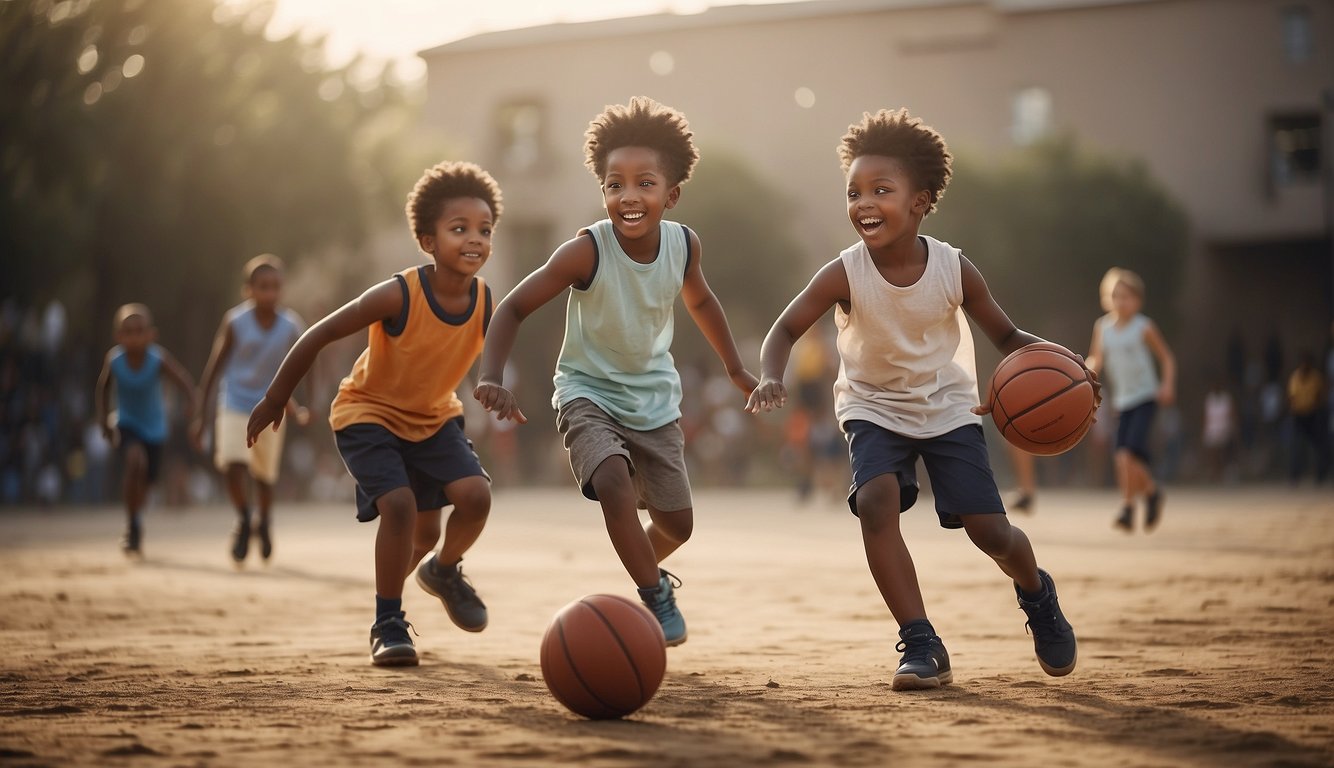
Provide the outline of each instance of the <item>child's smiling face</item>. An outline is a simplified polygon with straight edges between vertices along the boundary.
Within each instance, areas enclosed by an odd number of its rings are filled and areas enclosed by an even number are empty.
[[[433,255],[438,269],[468,276],[475,274],[488,259],[491,253],[494,218],[489,204],[483,199],[472,197],[459,197],[446,200],[442,206],[440,216],[436,219],[433,234],[419,236],[419,242],[422,250]]]
[[[876,155],[862,155],[853,160],[847,174],[847,206],[849,218],[854,228],[869,247],[885,246],[907,235],[916,236],[917,228],[929,205],[929,196],[925,190],[916,190],[906,169],[900,161],[891,157]]]
[[[607,155],[605,176],[602,183],[605,208],[619,235],[627,239],[637,239],[656,232],[666,210],[675,206],[680,194],[680,187],[667,178],[657,151],[646,147],[624,146],[611,150]]]

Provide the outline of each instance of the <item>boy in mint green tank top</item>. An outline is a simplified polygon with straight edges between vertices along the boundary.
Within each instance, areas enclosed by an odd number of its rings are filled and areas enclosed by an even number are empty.
[[[532,312],[569,290],[564,342],[556,367],[553,405],[577,483],[585,497],[600,502],[610,540],[643,600],[662,625],[668,645],[680,645],[687,637],[685,622],[676,606],[673,589],[681,583],[658,565],[689,538],[694,521],[680,427],[681,384],[670,353],[675,298],[680,294],[689,313],[723,363],[733,384],[747,397],[758,381],[744,366],[720,304],[702,275],[700,239],[684,225],[662,220],[666,211],[675,206],[698,157],[685,116],[648,98],[636,97],[627,105],[609,106],[592,121],[586,134],[585,163],[599,180],[607,216],[557,248],[547,263],[524,279],[494,310],[474,397],[498,418],[527,422],[513,393],[503,386],[503,371],[521,322]],[[638,508],[646,508],[650,522],[641,525]]]

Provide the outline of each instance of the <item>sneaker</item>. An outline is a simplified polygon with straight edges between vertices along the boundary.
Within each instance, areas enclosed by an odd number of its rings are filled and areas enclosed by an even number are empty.
[[[1134,507],[1130,504],[1126,504],[1123,508],[1120,516],[1114,522],[1114,527],[1122,530],[1128,533],[1133,532],[1134,522],[1133,523]]]
[[[1163,496],[1160,488],[1155,488],[1154,492],[1146,497],[1146,516],[1144,525],[1146,532],[1154,530],[1160,522],[1162,501]]]
[[[126,531],[121,540],[121,549],[128,556],[137,556],[141,554],[141,545],[142,533],[140,524],[137,520],[133,520],[128,525]]]
[[[650,610],[661,624],[668,647],[679,645],[687,641],[687,630],[685,620],[677,607],[674,595],[674,588],[681,586],[681,581],[673,574],[660,568],[660,579],[657,587],[637,589],[641,600]]]
[[[248,553],[249,542],[251,535],[251,527],[249,518],[238,518],[238,522],[233,530],[231,553],[233,560],[239,564],[245,560]]]
[[[268,561],[272,554],[272,542],[269,523],[265,522],[261,522],[254,530],[254,534],[259,541],[260,554],[263,560]]]
[[[952,672],[947,651],[929,622],[924,619],[907,623],[899,632],[900,640],[894,648],[903,654],[892,681],[892,689],[897,691],[931,689],[952,683]]]
[[[1077,655],[1077,645],[1072,626],[1067,622],[1060,609],[1053,579],[1046,571],[1039,569],[1039,575],[1045,590],[1040,598],[1032,602],[1025,600],[1016,583],[1019,607],[1027,614],[1026,628],[1031,631],[1034,641],[1035,652],[1042,669],[1051,676],[1065,676],[1075,668]]]
[[[1034,499],[1032,495],[1027,493],[1023,493],[1016,498],[1010,505],[1009,509],[1022,513],[1029,514],[1033,512]]]
[[[441,600],[451,620],[459,627],[470,632],[479,632],[485,629],[488,623],[488,614],[484,603],[480,600],[470,582],[462,573],[459,565],[446,568],[439,565],[437,557],[432,553],[426,557],[416,569],[416,581],[423,590]]]
[[[412,626],[405,618],[404,612],[396,612],[380,618],[370,631],[371,663],[376,666],[418,666],[418,656],[409,632]]]

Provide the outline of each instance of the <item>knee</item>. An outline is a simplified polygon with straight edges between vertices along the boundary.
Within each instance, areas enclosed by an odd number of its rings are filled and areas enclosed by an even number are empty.
[[[857,514],[863,529],[867,531],[878,532],[890,527],[897,528],[899,520],[899,495],[897,487],[872,481],[857,490],[855,499]]]
[[[385,494],[376,501],[376,508],[380,515],[382,522],[398,526],[415,526],[417,513],[415,496],[408,488],[400,488]]]
[[[629,474],[628,467],[620,457],[612,457],[599,466],[590,480],[593,490],[606,509],[608,505],[622,507],[628,504],[633,507],[636,501],[634,488]]]
[[[461,515],[469,517],[487,517],[491,506],[491,493],[488,481],[480,476],[451,484],[447,492],[448,499],[454,507],[453,515]]]
[[[1006,555],[1009,549],[1012,529],[1004,515],[981,515],[965,516],[965,529],[971,541],[982,551],[989,556],[998,557]]]
[[[691,509],[680,511],[652,516],[654,524],[658,531],[677,544],[683,543],[689,540],[693,532],[693,513]]]

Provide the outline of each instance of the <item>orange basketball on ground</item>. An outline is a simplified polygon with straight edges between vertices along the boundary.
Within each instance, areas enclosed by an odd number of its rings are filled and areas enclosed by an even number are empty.
[[[540,659],[543,677],[553,696],[571,711],[591,719],[619,718],[634,712],[650,700],[662,681],[666,666],[666,643],[660,624],[647,608],[635,601],[615,595],[596,594],[583,597],[563,607],[554,617],[543,636]]]
[[[1010,443],[1027,452],[1038,455],[1055,455],[1070,449],[1082,439],[1093,423],[1096,411],[1094,390],[1084,367],[1074,354],[1059,344],[1041,342],[1028,345],[1010,354],[999,363],[992,377],[989,392],[993,419],[999,431]]]

